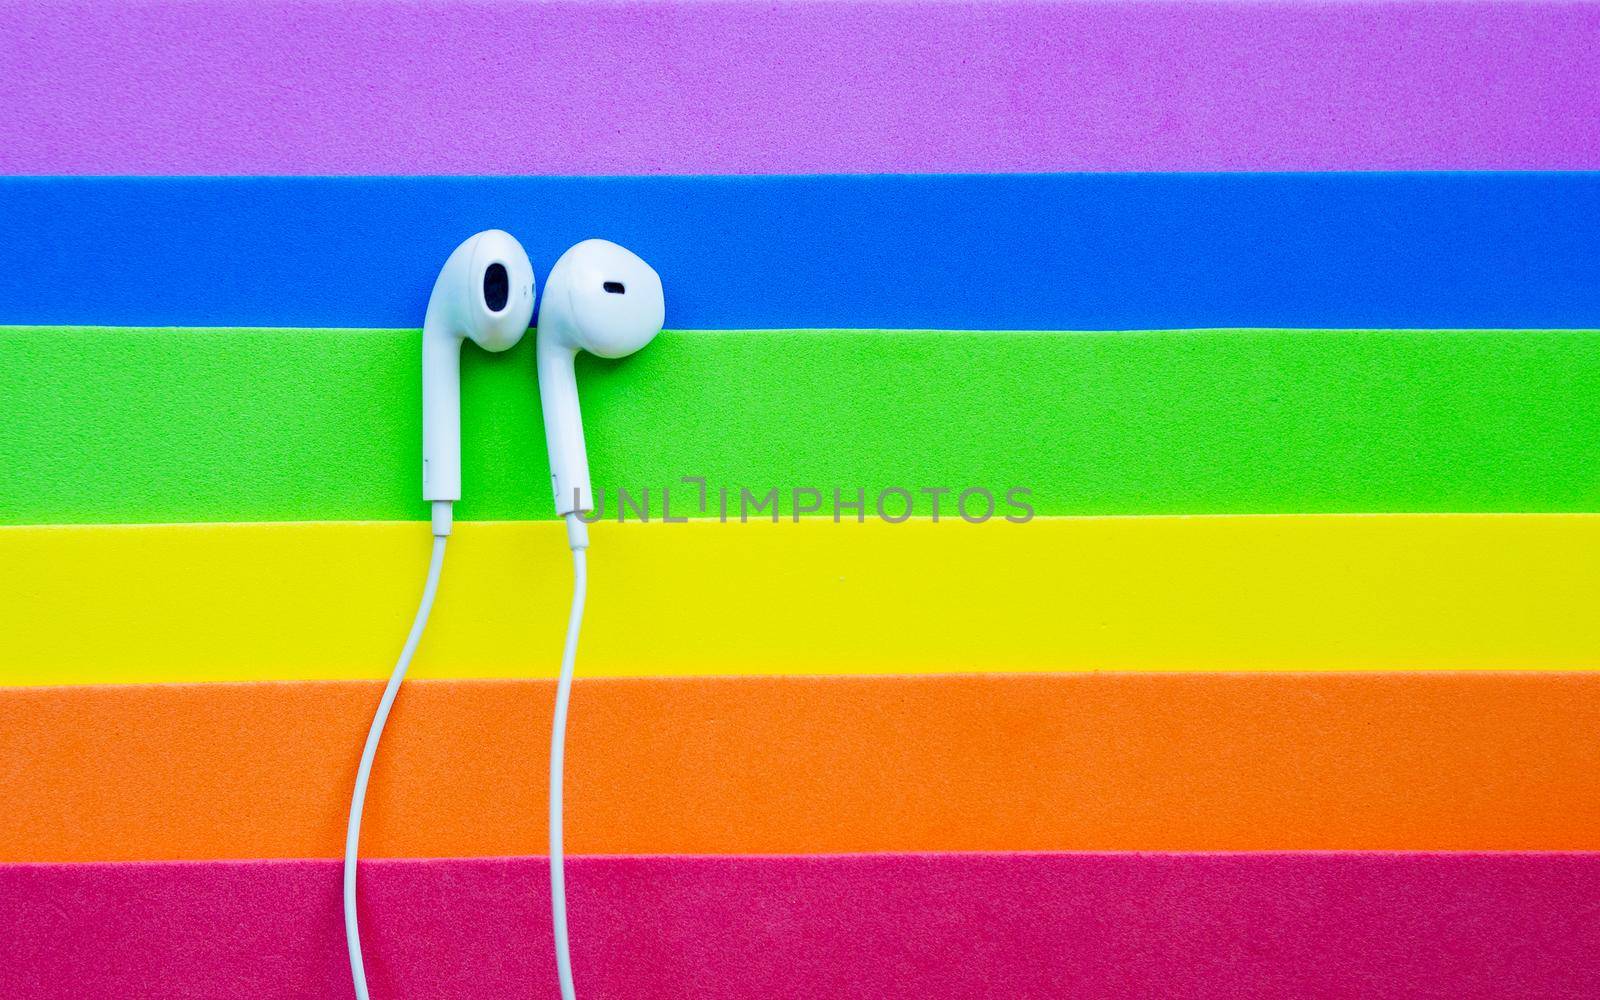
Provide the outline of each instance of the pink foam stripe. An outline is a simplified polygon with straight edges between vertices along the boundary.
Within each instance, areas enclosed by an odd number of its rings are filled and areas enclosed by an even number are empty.
[[[371,0],[358,5],[292,0],[159,0],[133,5],[100,0],[0,0],[0,172],[38,174],[564,174],[1600,168],[1600,6],[1583,2],[1356,0],[1311,3],[850,0],[824,4],[747,4],[744,0],[515,3],[492,0]]]
[[[576,859],[569,868],[575,969],[580,995],[591,999],[868,997],[876,1000],[975,997],[1255,998],[1594,997],[1600,989],[1600,855],[1445,854],[998,855]],[[0,871],[0,996],[52,1000],[91,996],[346,999],[350,994],[342,940],[339,867],[330,861],[4,865]],[[368,862],[362,869],[361,906],[373,996],[491,1000],[556,996],[543,859]]]

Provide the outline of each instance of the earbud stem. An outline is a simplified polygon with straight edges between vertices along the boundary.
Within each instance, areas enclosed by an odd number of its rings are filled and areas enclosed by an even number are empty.
[[[441,329],[431,315],[423,333],[422,405],[423,409],[423,498],[427,501],[455,501],[461,498],[460,361],[463,340]]]
[[[593,509],[591,484],[574,370],[576,350],[559,342],[541,330],[537,342],[538,377],[556,513],[563,517],[575,511],[587,513]]]

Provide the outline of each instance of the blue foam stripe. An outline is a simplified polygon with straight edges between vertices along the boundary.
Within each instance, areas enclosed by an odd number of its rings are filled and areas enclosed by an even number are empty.
[[[1100,329],[1211,327],[1600,327],[1600,173],[1571,173],[1153,174],[1122,175],[529,178],[14,178],[0,181],[0,324],[418,326],[436,270],[458,240],[480,228],[503,227],[522,238],[541,277],[566,245],[597,234],[626,243],[657,265],[667,286],[669,326],[681,328],[838,327]]]

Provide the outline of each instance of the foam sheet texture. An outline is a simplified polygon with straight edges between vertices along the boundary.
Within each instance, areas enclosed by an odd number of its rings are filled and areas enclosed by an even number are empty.
[[[117,6],[114,18],[93,0],[7,0],[0,8],[0,122],[0,170],[17,173],[266,174],[764,173],[1441,168],[1592,168],[1599,165],[1600,13],[1585,3],[1029,3],[848,2],[758,5],[726,2],[512,3],[371,0],[354,16],[343,6],[290,0],[156,2]]]
[[[1256,330],[1057,333],[914,331],[669,331],[624,363],[579,359],[589,461],[608,512],[622,489],[660,515],[668,493],[677,515],[701,516],[699,489],[680,477],[703,476],[710,490],[778,490],[777,508],[791,511],[796,487],[831,492],[908,488],[920,516],[935,512],[926,489],[948,489],[940,510],[951,517],[961,490],[1026,488],[1039,515],[1451,511],[1580,511],[1600,509],[1600,409],[1600,335],[1590,331],[1330,331]],[[0,446],[10,465],[0,489],[0,523],[425,519],[420,493],[419,335],[415,330],[0,328],[0,382],[8,386]],[[500,357],[469,348],[463,360],[464,495],[457,519],[551,517],[545,447],[529,342]]]
[[[1592,777],[1600,765],[1600,674],[1088,675],[577,680],[568,744],[567,845],[577,853],[737,854],[981,850],[1600,850],[1600,797]],[[338,683],[0,689],[0,830],[0,861],[86,861],[339,856],[357,758],[380,684]],[[378,759],[362,831],[365,857],[543,854],[551,682],[417,681],[402,689]]]
[[[1600,173],[1393,173],[591,178],[8,178],[0,184],[0,323],[49,324],[410,327],[419,324],[438,269],[458,242],[479,229],[503,228],[522,239],[539,276],[576,241],[600,234],[632,248],[655,266],[665,282],[668,325],[679,328],[852,327],[1006,329],[1135,329],[1251,326],[1326,327],[1597,327],[1600,315]]]
[[[1299,1000],[1348,997],[1579,1000],[1600,991],[1600,861],[1593,855],[976,855],[718,859],[577,858],[568,865],[574,966],[579,994],[601,999],[866,997],[881,1000],[1004,996]],[[0,938],[7,942],[0,993],[39,1000],[100,996],[198,998],[225,995],[304,1000],[342,1000],[350,990],[340,918],[338,864],[328,861],[0,867]],[[557,996],[542,860],[372,862],[362,868],[361,903],[370,984],[376,996],[516,998]]]

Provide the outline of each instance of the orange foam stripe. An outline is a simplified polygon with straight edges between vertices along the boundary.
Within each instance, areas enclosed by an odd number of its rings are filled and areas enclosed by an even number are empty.
[[[568,848],[575,853],[786,853],[1055,850],[1600,850],[1600,674],[1123,674],[580,680],[569,734]],[[352,776],[379,685],[362,681],[0,689],[0,861],[333,857],[339,855]],[[362,846],[365,856],[531,855],[543,852],[550,683],[541,681],[417,681],[403,691],[377,762]]]

